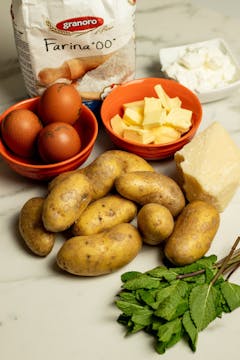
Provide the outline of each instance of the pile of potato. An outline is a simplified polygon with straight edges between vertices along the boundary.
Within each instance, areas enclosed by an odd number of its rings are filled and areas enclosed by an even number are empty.
[[[172,178],[156,172],[150,164],[139,156],[121,150],[111,150],[103,153],[86,167],[59,175],[49,183],[48,192],[45,198],[37,197],[28,200],[20,211],[19,222],[20,233],[28,247],[36,254],[40,256],[45,256],[49,254],[54,245],[56,234],[67,230],[72,233],[72,237],[64,242],[57,255],[57,263],[60,268],[72,274],[84,276],[95,276],[110,273],[132,261],[142,248],[142,242],[152,245],[162,244],[167,258],[174,264],[184,265],[200,258],[207,252],[219,226],[219,214],[213,206],[202,201],[195,201],[186,205],[185,197],[179,185]],[[131,223],[136,218],[136,227]]]

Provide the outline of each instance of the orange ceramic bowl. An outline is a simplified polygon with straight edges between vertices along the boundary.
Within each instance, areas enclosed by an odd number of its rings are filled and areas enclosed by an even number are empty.
[[[193,138],[200,124],[202,117],[202,107],[200,102],[195,94],[184,86],[173,80],[158,78],[143,78],[127,82],[114,88],[110,94],[104,99],[101,109],[101,116],[104,126],[112,141],[116,146],[125,150],[136,154],[146,159],[152,160],[163,159],[174,155],[175,152],[181,148]],[[122,115],[123,111],[122,106],[125,103],[144,99],[144,97],[157,97],[153,87],[157,84],[161,84],[166,93],[171,97],[175,97],[178,96],[182,102],[182,107],[190,110],[193,112],[192,119],[192,125],[189,131],[183,135],[178,140],[163,144],[141,144],[124,139],[115,133],[113,132],[110,121],[113,116],[117,114]]]
[[[63,172],[76,169],[83,163],[84,163],[89,156],[93,148],[98,132],[98,123],[96,118],[92,111],[86,106],[82,105],[81,115],[74,126],[78,132],[80,136],[82,144],[80,152],[76,155],[66,160],[57,163],[49,164],[44,164],[38,159],[27,159],[13,154],[4,143],[0,136],[0,154],[8,165],[16,172],[21,175],[32,179],[41,180],[47,180],[52,178]],[[35,97],[19,102],[8,108],[5,112],[0,115],[0,123],[8,113],[16,109],[28,109],[33,111],[37,110],[39,99],[39,97]]]

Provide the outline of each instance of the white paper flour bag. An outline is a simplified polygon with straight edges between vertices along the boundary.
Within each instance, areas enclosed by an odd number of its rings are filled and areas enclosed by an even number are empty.
[[[135,0],[12,0],[11,11],[16,45],[19,61],[27,91],[31,97],[39,95],[50,85],[56,82],[64,82],[74,84],[87,104],[92,108],[96,102],[99,102],[112,86],[133,79],[135,74]]]

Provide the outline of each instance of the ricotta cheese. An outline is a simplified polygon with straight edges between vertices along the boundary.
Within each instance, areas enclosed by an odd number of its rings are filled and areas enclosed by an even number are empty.
[[[170,64],[163,66],[162,70],[166,72],[168,76],[173,78],[193,91],[200,93],[216,89],[222,88],[234,81],[237,70],[230,57],[226,54],[216,45],[213,44],[210,46],[197,47],[191,46],[183,48],[175,60]]]
[[[180,180],[188,201],[201,200],[211,203],[220,213],[224,210],[232,198],[240,184],[240,150],[234,142],[224,127],[219,122],[214,122],[205,130],[197,135],[194,139],[175,154],[175,162],[180,176]]]

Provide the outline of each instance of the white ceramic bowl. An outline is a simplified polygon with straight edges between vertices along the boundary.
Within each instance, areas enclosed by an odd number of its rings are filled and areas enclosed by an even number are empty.
[[[186,48],[202,48],[216,46],[220,49],[223,54],[228,56],[231,61],[232,65],[236,68],[236,72],[234,78],[224,86],[205,91],[198,91],[191,88],[190,89],[195,92],[201,102],[201,103],[205,103],[214,101],[222,99],[231,95],[240,85],[240,66],[238,62],[229,47],[224,40],[220,38],[210,40],[188,44],[181,46],[164,48],[160,49],[159,54],[161,68],[167,77],[171,77],[168,72],[164,70],[171,64],[177,61],[178,57]],[[185,86],[188,85],[181,83]],[[179,80],[175,78],[175,80]]]

